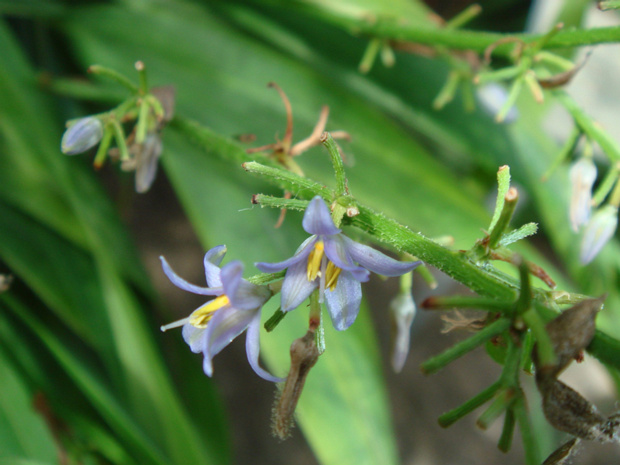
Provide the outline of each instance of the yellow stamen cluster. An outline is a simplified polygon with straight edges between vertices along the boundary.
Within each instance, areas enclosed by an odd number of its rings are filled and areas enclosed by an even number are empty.
[[[314,246],[308,257],[307,276],[308,281],[313,281],[317,276],[321,276],[321,264],[324,254],[324,245],[323,241],[317,241]],[[342,270],[330,261],[328,261],[325,273],[325,287],[333,291],[337,284],[339,276]]]
[[[229,298],[225,295],[221,295],[200,307],[192,313],[189,320],[190,324],[198,328],[205,328],[215,312],[221,308],[229,304],[230,302]]]
[[[326,282],[325,287],[333,291],[337,284],[339,276],[342,270],[338,267],[333,264],[330,260],[327,265],[326,272]]]
[[[307,276],[308,281],[313,281],[316,277],[320,275],[320,271],[322,258],[324,254],[324,245],[323,241],[317,241],[314,246],[308,257]]]

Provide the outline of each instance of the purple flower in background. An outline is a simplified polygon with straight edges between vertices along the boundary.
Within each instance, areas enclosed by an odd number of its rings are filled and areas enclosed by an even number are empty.
[[[611,205],[607,205],[596,211],[586,226],[582,240],[580,258],[582,264],[588,264],[595,258],[605,245],[613,236],[617,228],[618,220],[618,207]]]
[[[325,302],[334,326],[338,330],[347,329],[356,319],[361,301],[361,283],[369,280],[369,271],[386,276],[399,276],[412,270],[422,262],[399,262],[367,246],[358,243],[348,238],[335,226],[328,208],[322,198],[317,195],[308,205],[302,223],[304,230],[313,235],[302,243],[293,257],[278,263],[256,263],[257,268],[265,272],[275,272],[287,269],[282,287],[281,308],[284,313],[298,307],[316,288],[320,290],[319,302]]]
[[[590,157],[582,157],[571,166],[570,173],[571,188],[570,219],[572,228],[576,233],[582,225],[587,224],[591,216],[592,188],[597,176],[597,168]]]
[[[164,258],[160,256],[165,274],[178,288],[197,294],[217,297],[194,310],[189,317],[161,327],[162,331],[183,325],[183,337],[194,353],[202,352],[204,356],[203,369],[208,376],[213,376],[212,358],[246,329],[246,350],[249,363],[257,374],[268,381],[279,382],[284,380],[271,375],[259,366],[259,345],[260,313],[262,305],[271,297],[271,291],[264,286],[258,286],[242,279],[243,265],[239,260],[231,262],[221,268],[219,266],[226,252],[226,246],[220,245],[209,250],[204,257],[205,274],[208,287],[196,286],[179,277],[170,267]]]

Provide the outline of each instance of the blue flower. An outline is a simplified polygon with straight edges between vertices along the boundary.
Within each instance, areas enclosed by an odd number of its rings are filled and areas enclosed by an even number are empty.
[[[202,352],[204,356],[203,369],[208,376],[213,376],[212,358],[246,329],[246,350],[249,363],[257,374],[268,381],[279,382],[284,380],[271,375],[259,366],[259,339],[261,306],[273,295],[266,286],[258,286],[242,279],[243,265],[240,261],[233,261],[220,268],[219,265],[226,252],[226,246],[220,245],[209,250],[204,257],[205,274],[208,287],[196,286],[179,277],[170,267],[164,258],[160,256],[164,272],[174,285],[191,293],[216,297],[193,311],[188,318],[163,326],[162,331],[183,325],[183,338],[194,353]]]
[[[589,263],[595,258],[605,245],[614,235],[618,224],[618,207],[611,205],[607,205],[596,211],[587,224],[582,238],[580,258],[581,263],[585,265]]]
[[[302,243],[293,257],[278,263],[256,263],[257,268],[265,272],[275,272],[287,269],[282,287],[281,308],[284,313],[300,305],[316,288],[320,289],[319,302],[325,302],[334,326],[338,330],[347,329],[356,319],[361,301],[361,283],[369,280],[369,271],[386,276],[399,276],[412,270],[422,262],[399,262],[367,246],[358,243],[345,236],[334,224],[328,208],[322,198],[317,195],[308,205],[302,223],[304,230],[313,235]]]

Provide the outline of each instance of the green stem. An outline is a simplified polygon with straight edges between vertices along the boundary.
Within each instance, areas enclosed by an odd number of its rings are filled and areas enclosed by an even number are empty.
[[[598,2],[598,8],[603,11],[614,9],[620,9],[620,1],[618,0],[606,0]]]
[[[481,429],[485,430],[505,411],[511,406],[515,399],[515,393],[514,389],[508,388],[499,392],[495,399],[487,409],[481,415],[476,422],[476,425]]]
[[[342,158],[340,151],[335,141],[329,133],[325,133],[321,138],[321,141],[326,148],[330,156],[332,162],[336,183],[336,189],[335,193],[337,197],[343,196],[348,194],[347,181]]]
[[[504,423],[501,435],[498,443],[498,447],[502,452],[506,453],[510,450],[512,443],[513,436],[516,423],[516,420],[513,408],[509,408],[506,412]]]
[[[425,374],[430,374],[439,370],[458,358],[459,358],[494,337],[507,330],[511,325],[511,321],[505,318],[501,318],[479,331],[469,338],[459,342],[442,353],[428,360],[421,365],[421,371]]]
[[[597,188],[592,198],[592,205],[595,207],[600,205],[611,191],[618,180],[620,171],[619,168],[620,162],[614,162],[608,171],[598,187]]]
[[[371,70],[381,46],[382,41],[378,39],[371,39],[364,53],[361,61],[358,68],[361,73],[367,73]]]
[[[469,22],[479,15],[482,11],[481,5],[476,4],[472,4],[445,23],[445,28],[450,29],[457,29],[461,27]]]
[[[274,168],[253,161],[242,163],[242,168],[251,173],[256,174],[269,180],[285,190],[287,190],[299,195],[306,196],[311,196],[319,195],[329,203],[332,201],[332,192],[324,186],[318,183],[281,168]]]
[[[460,406],[440,416],[438,420],[440,426],[446,428],[462,418],[490,400],[501,387],[501,383],[497,381]]]
[[[261,273],[248,278],[246,279],[253,284],[258,285],[265,285],[270,284],[279,280],[283,279],[285,271],[281,271],[274,273]]]
[[[283,320],[286,315],[287,314],[280,309],[279,307],[270,318],[265,322],[264,327],[267,332],[270,332],[274,330],[279,323]]]
[[[431,310],[452,310],[456,308],[463,309],[461,308],[483,310],[505,314],[512,314],[514,310],[514,302],[506,300],[498,300],[485,297],[469,296],[442,296],[440,297],[432,296],[422,302],[421,308]]]
[[[388,40],[410,42],[432,46],[445,46],[452,49],[465,50],[471,50],[482,53],[486,48],[502,39],[515,38],[529,44],[543,39],[547,34],[505,34],[456,29],[433,27],[421,27],[416,23],[387,18],[380,18],[371,21],[367,15],[353,15],[344,10],[322,8],[315,11],[316,15],[326,21],[357,35],[365,35],[370,37]],[[616,42],[620,41],[620,26],[606,27],[586,30],[580,29],[561,30],[545,44],[545,49],[564,48]],[[504,44],[497,47],[494,51],[494,55],[509,56],[513,44]]]
[[[91,73],[106,77],[114,81],[123,86],[133,93],[137,93],[139,89],[136,85],[131,82],[128,78],[116,71],[112,69],[99,65],[92,65],[88,68],[88,72]]]
[[[499,242],[506,231],[512,218],[518,199],[518,194],[515,188],[509,189],[504,198],[504,202],[502,210],[497,222],[493,227],[489,234],[488,248],[492,250],[498,247]]]
[[[556,169],[572,154],[576,147],[582,134],[581,130],[577,127],[574,127],[569,136],[562,147],[559,153],[543,176],[542,179],[543,181],[547,180]]]
[[[531,330],[537,342],[536,349],[541,366],[554,365],[556,362],[556,357],[551,340],[546,329],[545,324],[538,313],[535,308],[530,308],[529,310],[523,313],[522,317],[526,324]]]
[[[569,96],[566,92],[558,90],[553,92],[562,105],[570,112],[576,123],[585,134],[591,139],[597,142],[601,148],[611,160],[615,162],[620,161],[620,145],[598,124],[579,107],[572,97]]]
[[[260,205],[262,207],[269,207],[279,209],[284,209],[301,211],[305,211],[310,201],[305,200],[291,199],[287,199],[261,194],[257,194],[252,197],[252,203]]]
[[[538,443],[534,433],[534,431],[530,422],[524,397],[522,394],[518,396],[513,405],[513,410],[519,426],[525,454],[525,461],[527,465],[540,465],[541,461]]]

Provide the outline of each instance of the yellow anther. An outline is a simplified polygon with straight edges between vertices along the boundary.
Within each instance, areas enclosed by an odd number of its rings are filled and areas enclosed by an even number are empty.
[[[214,312],[227,305],[231,302],[226,295],[221,295],[200,307],[191,314],[189,320],[190,324],[198,328],[205,328],[208,322],[213,316]]]
[[[326,278],[325,276],[326,282],[325,287],[333,291],[337,284],[339,276],[342,270],[338,267],[333,264],[330,260],[327,265],[326,272]]]
[[[324,246],[323,241],[317,241],[314,246],[308,257],[307,273],[307,277],[308,281],[313,281],[319,275],[321,266],[321,262],[324,252]]]

